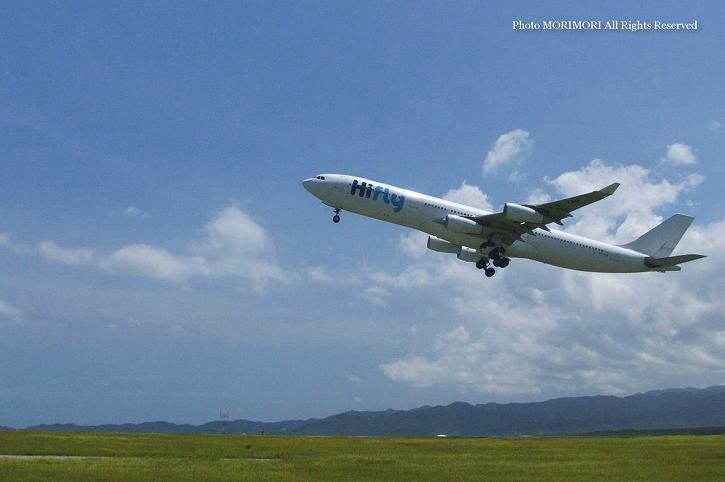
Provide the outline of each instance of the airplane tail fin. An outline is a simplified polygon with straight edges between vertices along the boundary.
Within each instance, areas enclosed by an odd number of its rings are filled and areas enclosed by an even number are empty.
[[[621,246],[647,255],[654,258],[665,258],[669,256],[693,221],[693,217],[680,214],[676,214],[642,235],[636,240]]]

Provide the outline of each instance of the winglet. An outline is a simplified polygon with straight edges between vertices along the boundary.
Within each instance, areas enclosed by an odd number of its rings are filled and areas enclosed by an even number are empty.
[[[600,190],[598,191],[601,193],[607,196],[608,196],[614,193],[620,185],[621,184],[615,182]]]

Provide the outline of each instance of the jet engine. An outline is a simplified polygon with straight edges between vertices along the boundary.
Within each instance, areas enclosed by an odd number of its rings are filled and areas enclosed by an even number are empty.
[[[427,245],[428,249],[439,252],[450,253],[458,253],[461,247],[432,235],[428,237]]]
[[[444,226],[451,231],[463,234],[473,234],[475,235],[483,233],[483,227],[473,220],[463,217],[449,214],[445,217]]]
[[[543,223],[543,215],[531,208],[513,203],[505,203],[503,212],[505,220],[521,223],[525,222],[530,223]]]
[[[461,247],[457,255],[457,258],[463,261],[470,262],[476,262],[481,259],[481,255],[474,249],[465,246]]]

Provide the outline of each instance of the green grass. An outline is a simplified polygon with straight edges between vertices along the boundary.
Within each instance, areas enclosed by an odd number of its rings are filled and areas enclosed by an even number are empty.
[[[47,459],[40,458],[26,459],[0,458],[0,480],[124,480],[344,480],[348,479],[377,480],[523,480],[725,480],[725,436],[592,437],[447,439],[242,436],[145,434],[7,432],[0,432],[0,455],[43,455],[82,456],[91,458]]]

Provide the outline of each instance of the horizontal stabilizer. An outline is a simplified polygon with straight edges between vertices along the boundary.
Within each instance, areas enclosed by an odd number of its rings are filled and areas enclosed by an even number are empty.
[[[685,254],[687,255],[682,255],[660,258],[646,258],[644,262],[647,267],[652,268],[665,268],[674,266],[683,263],[706,257],[704,255],[694,254]]]

